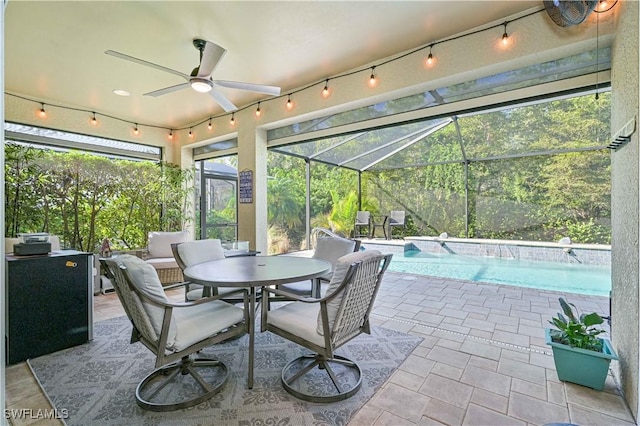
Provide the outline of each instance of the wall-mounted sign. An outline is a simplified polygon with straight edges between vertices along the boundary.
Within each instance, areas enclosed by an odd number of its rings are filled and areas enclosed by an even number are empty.
[[[239,172],[239,203],[253,203],[253,172],[250,170],[244,170]]]

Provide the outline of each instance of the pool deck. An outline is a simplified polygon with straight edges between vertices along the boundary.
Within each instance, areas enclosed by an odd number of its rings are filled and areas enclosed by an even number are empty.
[[[377,325],[423,337],[423,341],[377,392],[351,420],[350,425],[540,425],[551,423],[571,423],[585,425],[635,425],[634,421],[612,375],[608,377],[604,391],[599,392],[580,386],[558,381],[552,358],[543,338],[548,319],[558,312],[558,297],[563,296],[583,310],[608,315],[608,298],[568,294],[525,288],[487,284],[401,273],[386,272],[370,321]],[[22,363],[7,368],[7,407],[35,407],[48,403]],[[95,322],[124,314],[116,295],[112,293],[95,297]],[[168,296],[179,299],[183,297],[181,293]]]
[[[448,424],[471,425],[517,425],[557,423],[570,423],[588,425],[631,425],[635,423],[613,377],[609,375],[603,392],[558,381],[550,349],[544,342],[544,330],[548,325],[547,320],[559,312],[558,297],[563,296],[583,310],[608,315],[609,299],[603,297],[569,294],[526,288],[487,284],[408,274],[386,273],[371,318],[374,324],[420,336],[425,339],[349,424],[356,425],[427,425]]]

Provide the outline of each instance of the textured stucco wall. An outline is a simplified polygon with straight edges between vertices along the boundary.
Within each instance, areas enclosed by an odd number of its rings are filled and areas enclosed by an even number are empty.
[[[621,382],[625,397],[636,419],[638,418],[639,332],[639,263],[638,240],[640,235],[639,228],[639,209],[640,201],[639,172],[640,166],[638,130],[627,145],[612,153],[612,342],[621,360],[613,365]],[[635,1],[624,1],[619,4],[618,21],[615,39],[612,48],[612,116],[611,127],[613,134],[633,117],[638,117],[639,99],[639,83],[638,34],[639,3]]]

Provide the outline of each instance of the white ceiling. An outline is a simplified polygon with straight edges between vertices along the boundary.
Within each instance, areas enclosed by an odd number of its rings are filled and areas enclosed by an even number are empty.
[[[542,1],[309,1],[287,2],[263,1],[203,1],[71,2],[9,0],[5,10],[5,91],[35,100],[108,114],[128,121],[175,128],[184,126],[224,111],[206,94],[198,93],[189,88],[156,98],[141,95],[151,91],[185,82],[178,76],[106,55],[105,51],[111,49],[188,74],[199,62],[198,52],[192,45],[193,38],[203,38],[227,48],[227,54],[214,72],[213,78],[280,86],[283,93],[372,62],[393,54],[421,46],[534,7],[542,7]],[[239,107],[264,99],[266,95],[234,90],[220,89]],[[132,94],[128,97],[113,95],[113,89],[124,89]]]

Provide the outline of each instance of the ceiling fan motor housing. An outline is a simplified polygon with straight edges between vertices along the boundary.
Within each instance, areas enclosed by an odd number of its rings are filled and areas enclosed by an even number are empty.
[[[566,27],[577,25],[583,22],[595,8],[598,2],[597,0],[543,0],[543,3],[548,14],[553,21],[559,26]]]

